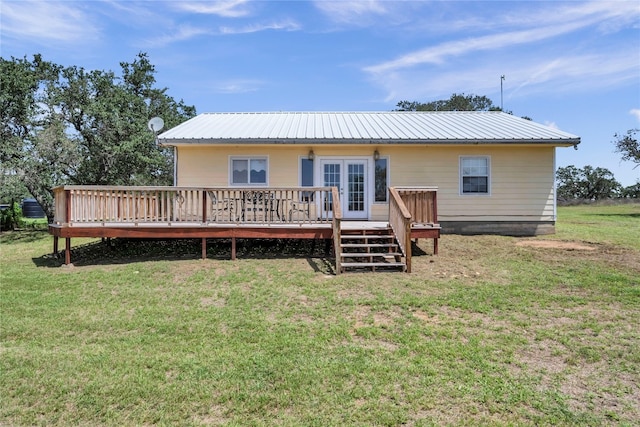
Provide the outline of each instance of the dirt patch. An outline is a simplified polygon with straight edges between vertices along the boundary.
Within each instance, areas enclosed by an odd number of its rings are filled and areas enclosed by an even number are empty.
[[[598,250],[596,246],[591,245],[581,242],[566,241],[550,240],[522,240],[517,242],[516,241],[516,246],[524,247],[528,247],[548,249],[558,249],[572,251],[572,250],[585,251],[593,251]]]

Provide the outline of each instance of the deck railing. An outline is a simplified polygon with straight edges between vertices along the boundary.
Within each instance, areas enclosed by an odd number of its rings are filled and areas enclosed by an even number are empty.
[[[402,252],[405,257],[407,272],[411,273],[411,234],[412,226],[417,225],[425,225],[434,226],[438,224],[437,215],[437,187],[389,187],[390,198],[389,209],[389,223],[394,231],[399,246]],[[437,238],[434,244],[434,250],[437,254]]]
[[[437,213],[437,187],[395,187],[411,216],[413,223],[422,224],[438,224]]]
[[[331,202],[332,187],[266,188],[242,188],[162,187],[76,186],[62,186],[54,189],[55,209],[54,223],[58,225],[79,225],[117,223],[130,224],[170,224],[191,223],[214,224],[297,224],[301,225],[325,223],[331,225],[337,216],[334,211],[340,204]],[[333,200],[338,200],[334,193]]]
[[[394,232],[396,239],[401,250],[405,257],[406,267],[408,273],[411,273],[411,224],[412,220],[411,215],[396,188],[390,186],[389,191],[390,198],[389,205],[389,223]]]

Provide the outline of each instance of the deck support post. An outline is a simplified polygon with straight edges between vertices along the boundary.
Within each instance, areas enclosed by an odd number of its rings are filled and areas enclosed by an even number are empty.
[[[202,258],[204,261],[207,257],[207,240],[206,238],[202,238]]]
[[[66,239],[65,237],[65,265],[69,265],[71,262],[71,238],[67,237]]]
[[[231,260],[235,260],[236,258],[236,238],[235,236],[231,238]]]
[[[434,255],[437,255],[438,253],[438,237],[434,238],[433,251]]]
[[[53,254],[57,259],[59,248],[59,238],[58,236],[54,236],[53,241]]]

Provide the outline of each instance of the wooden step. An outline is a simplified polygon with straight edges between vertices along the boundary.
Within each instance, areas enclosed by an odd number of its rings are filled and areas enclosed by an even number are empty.
[[[344,232],[341,236],[340,249],[343,251],[339,254],[341,270],[369,268],[374,271],[377,269],[385,270],[394,269],[400,269],[406,272],[406,263],[401,261],[402,253],[398,251],[398,246],[395,240],[395,236],[390,229],[378,229],[374,230],[354,230],[353,234]],[[374,252],[370,250],[375,248],[382,249],[391,250],[391,252]],[[352,249],[356,252],[344,252],[345,249]],[[343,262],[343,260],[348,258],[349,262]]]
[[[397,247],[397,244],[393,243],[343,243],[342,242],[341,247],[346,248],[390,248]]]
[[[373,239],[371,240],[380,239],[395,239],[395,235],[373,235],[369,234],[363,235],[346,235],[342,234],[341,237],[342,240],[358,240]]]
[[[378,242],[394,241],[396,237],[394,236],[388,236],[342,236],[340,239],[341,242],[349,241],[354,242],[359,242],[380,241]]]
[[[341,263],[341,268],[347,268],[368,267],[368,268],[375,267],[398,267],[405,268],[405,264],[401,262],[387,262],[383,263],[377,262],[356,262],[352,263]]]
[[[343,258],[348,257],[346,258],[352,257],[350,258],[365,257],[375,257],[394,258],[397,256],[403,256],[401,255],[403,254],[394,252],[392,253],[373,252],[365,253],[361,252],[353,253],[346,253],[344,252],[339,255]]]

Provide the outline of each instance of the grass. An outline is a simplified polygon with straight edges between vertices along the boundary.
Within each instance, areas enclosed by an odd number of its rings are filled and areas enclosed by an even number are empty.
[[[640,204],[560,208],[557,235],[523,239],[497,236],[443,236],[439,256],[432,256],[428,242],[421,241],[418,248],[429,254],[414,257],[414,273],[354,273],[334,276],[323,246],[276,242],[241,245],[238,261],[228,261],[228,244],[210,245],[210,260],[200,261],[198,242],[114,242],[114,248],[90,239],[74,239],[76,267],[66,268],[50,256],[51,237],[36,229],[0,235],[0,370],[0,425],[252,425],[256,426],[397,425],[635,425],[640,417]],[[585,244],[588,250],[553,243]],[[535,242],[552,243],[542,247],[529,246]]]

